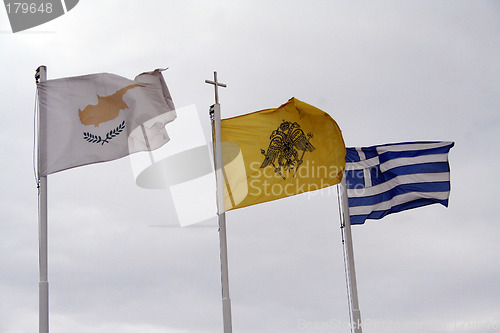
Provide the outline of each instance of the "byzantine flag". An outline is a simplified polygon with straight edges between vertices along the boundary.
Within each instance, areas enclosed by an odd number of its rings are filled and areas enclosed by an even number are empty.
[[[363,224],[366,219],[380,219],[389,214],[436,203],[442,204],[447,208],[450,191],[450,171],[448,156],[450,149],[454,146],[454,142],[404,142],[359,148],[347,148],[345,177],[351,224]]]
[[[170,140],[165,129],[165,125],[177,118],[173,102],[160,69],[151,72],[142,73],[132,80],[113,74],[105,73],[49,80],[38,83],[40,115],[39,120],[39,174],[43,176],[63,170],[88,164],[113,160],[135,152],[157,149]]]
[[[326,112],[292,97],[288,102],[275,109],[268,109],[222,120],[221,125],[225,188],[225,209],[227,210],[249,206],[331,186],[337,184],[341,181],[345,165],[345,146],[339,126]]]

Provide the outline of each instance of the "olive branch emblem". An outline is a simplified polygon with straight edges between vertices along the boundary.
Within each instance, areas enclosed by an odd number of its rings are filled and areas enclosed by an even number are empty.
[[[103,139],[100,135],[96,135],[89,132],[84,132],[83,135],[84,140],[85,140],[90,143],[101,143],[102,146],[106,143],[110,143],[108,142],[117,136],[124,130],[125,126],[125,121],[122,122],[122,123],[118,125],[119,126],[112,130],[107,133],[105,138]]]

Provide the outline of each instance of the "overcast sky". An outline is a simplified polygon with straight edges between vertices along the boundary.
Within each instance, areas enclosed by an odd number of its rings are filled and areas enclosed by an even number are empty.
[[[496,1],[155,1],[82,0],[73,10],[55,20],[23,32],[12,34],[5,9],[0,10],[1,115],[0,286],[0,333],[37,332],[38,322],[38,253],[37,198],[32,163],[35,69],[40,65],[48,66],[48,79],[105,72],[132,78],[142,72],[169,66],[164,75],[177,108],[193,105],[201,112],[204,129],[209,127],[208,108],[214,102],[213,87],[203,83],[218,70],[219,80],[228,85],[220,94],[223,118],[279,106],[293,96],[328,112],[340,124],[347,147],[419,140],[443,140],[456,142],[450,153],[451,191],[449,208],[433,205],[392,215],[352,228],[361,315],[365,332],[500,332],[500,247],[498,154],[500,150],[500,3]],[[180,228],[168,190],[146,190],[136,186],[129,157],[115,161],[73,169],[49,176],[49,264],[51,333],[135,333],[222,332],[219,242],[215,218],[203,224],[204,228]],[[350,332],[336,187],[227,213],[230,290],[234,332]],[[193,210],[199,204],[193,195]]]

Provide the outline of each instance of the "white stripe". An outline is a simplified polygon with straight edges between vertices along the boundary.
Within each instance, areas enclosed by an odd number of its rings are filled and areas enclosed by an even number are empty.
[[[347,162],[346,165],[346,170],[349,171],[367,169],[375,166],[380,164],[379,157],[377,156],[367,160],[363,160],[356,162]]]
[[[382,153],[392,151],[390,152],[407,151],[422,150],[436,148],[444,147],[452,144],[452,142],[438,142],[434,143],[412,143],[400,145],[396,145],[380,146],[376,148],[378,153]]]
[[[398,176],[386,182],[368,188],[348,189],[348,198],[358,198],[375,195],[388,191],[399,185],[406,184],[422,183],[426,183],[444,181],[450,181],[450,172],[444,172],[442,173],[424,173],[404,175]]]
[[[365,154],[362,150],[361,148],[355,148],[355,149],[357,152],[359,156],[360,160],[365,160],[366,158]]]
[[[364,169],[363,172],[365,187],[372,187],[372,181],[370,169]]]
[[[358,206],[349,208],[349,213],[351,216],[358,215],[365,215],[369,214],[373,211],[381,211],[390,209],[391,207],[423,198],[432,199],[444,200],[449,198],[449,190],[444,192],[412,192],[399,195],[394,197],[390,200],[373,205],[369,206]]]
[[[384,172],[393,168],[397,167],[424,163],[439,162],[448,162],[448,153],[444,153],[446,154],[441,154],[427,155],[412,157],[397,158],[391,159],[386,162],[380,164],[380,171]]]
[[[363,175],[364,179],[365,187],[371,187],[372,185],[370,170],[370,167],[366,168],[366,165],[364,169],[363,167]],[[361,148],[356,148],[356,150],[358,153],[361,162],[362,161],[366,161],[366,156],[364,152],[363,152]]]

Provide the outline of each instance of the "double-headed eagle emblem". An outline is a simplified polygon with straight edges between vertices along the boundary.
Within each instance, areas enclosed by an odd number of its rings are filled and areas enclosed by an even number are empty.
[[[310,143],[310,139],[314,136],[310,133],[305,135],[299,124],[295,122],[283,121],[276,130],[273,131],[270,137],[270,141],[267,152],[261,148],[261,152],[265,157],[265,158],[260,168],[264,168],[271,164],[274,167],[275,173],[280,175],[285,180],[284,171],[293,172],[293,176],[294,178],[299,167],[303,162],[303,158],[306,152],[306,151],[311,152],[315,150],[314,146]]]

